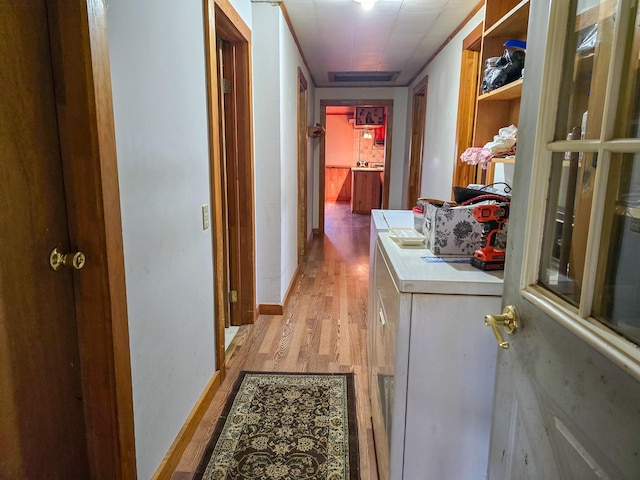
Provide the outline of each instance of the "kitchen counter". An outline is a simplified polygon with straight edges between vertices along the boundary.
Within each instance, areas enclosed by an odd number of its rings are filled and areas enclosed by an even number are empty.
[[[383,172],[385,168],[381,167],[351,167],[352,172]]]
[[[351,209],[353,213],[369,214],[372,209],[379,209],[381,205],[382,191],[382,177],[384,170],[383,168],[365,167],[351,167],[352,173],[352,184]]]

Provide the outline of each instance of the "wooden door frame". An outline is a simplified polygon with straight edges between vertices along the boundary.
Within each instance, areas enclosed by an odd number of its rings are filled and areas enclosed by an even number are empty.
[[[389,192],[391,165],[392,161],[391,154],[392,139],[393,107],[394,101],[390,99],[366,100],[340,100],[328,99],[326,100],[320,100],[320,124],[326,126],[326,108],[332,106],[384,106],[387,110],[386,116],[385,139],[385,156],[384,179],[382,191],[382,209],[388,208],[389,202]],[[325,203],[325,175],[326,153],[326,135],[320,136],[319,155],[319,206],[318,233],[324,235]]]
[[[480,71],[480,45],[484,25],[482,21],[467,36],[463,41],[457,120],[456,133],[456,150],[452,180],[452,186],[466,186],[471,183],[476,183],[479,170],[477,166],[464,163],[460,160],[460,155],[469,147],[474,146],[475,139],[473,138],[476,119],[476,104],[479,91]]]
[[[417,199],[421,192],[423,155],[424,149],[424,140],[426,124],[427,93],[428,85],[428,76],[425,76],[413,89],[411,120],[411,134],[409,175],[407,185],[406,209],[411,209],[415,206]]]
[[[216,36],[228,41],[233,46],[233,72],[231,100],[233,117],[233,126],[227,124],[227,138],[233,142],[226,147],[231,150],[235,169],[230,174],[228,182],[237,188],[237,199],[236,222],[231,222],[230,238],[236,238],[236,251],[242,253],[231,259],[231,281],[234,282],[233,271],[237,272],[236,284],[231,287],[238,291],[238,304],[233,306],[232,318],[237,318],[241,324],[252,324],[256,317],[254,195],[253,140],[251,53],[251,31],[238,14],[228,0],[205,0],[205,24],[209,117],[210,158],[211,172],[210,187],[212,199],[212,210],[214,267],[216,354],[216,360],[224,375],[224,328],[225,322],[224,313],[229,294],[223,283],[222,269],[225,263],[222,239],[224,228],[222,209],[222,180],[220,146],[221,139],[218,127],[218,73],[216,65]]]
[[[234,76],[231,82],[231,100],[227,109],[232,116],[227,117],[226,130],[227,166],[230,159],[234,165],[234,169],[228,168],[227,184],[229,191],[233,185],[237,204],[235,212],[229,212],[229,239],[234,242],[233,254],[230,258],[230,274],[231,288],[237,291],[238,297],[232,308],[231,325],[252,324],[256,318],[255,269],[254,183],[253,152],[252,87],[251,62],[251,32],[247,26],[227,0],[215,0],[215,27],[216,35],[229,42],[232,46],[233,52],[231,68]]]
[[[120,202],[106,18],[106,5],[102,1],[59,0],[48,3],[57,104],[61,154],[64,174],[70,241],[87,254],[87,266],[74,277],[75,299],[87,444],[91,474],[93,478],[131,479],[137,476],[136,464],[131,369]]]
[[[298,265],[301,259],[306,253],[307,242],[308,238],[307,231],[307,194],[308,190],[307,179],[307,134],[308,112],[308,86],[306,78],[300,67],[298,67],[297,83],[298,83],[298,177],[298,223],[297,227],[298,233]]]

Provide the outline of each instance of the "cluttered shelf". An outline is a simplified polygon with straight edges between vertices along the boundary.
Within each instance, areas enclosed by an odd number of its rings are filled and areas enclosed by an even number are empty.
[[[520,98],[522,91],[523,78],[520,78],[501,87],[491,91],[483,94],[478,97],[478,101],[486,101],[511,100],[515,99]]]

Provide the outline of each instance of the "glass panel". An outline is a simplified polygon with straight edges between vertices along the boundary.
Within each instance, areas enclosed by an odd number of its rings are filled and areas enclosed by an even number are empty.
[[[640,344],[640,158],[640,154],[613,154],[603,226],[597,282],[594,301],[594,317],[607,324],[636,343]]]
[[[623,75],[623,87],[621,91],[616,124],[616,130],[615,135],[619,138],[640,138],[640,78],[639,74],[640,62],[640,12],[636,3],[634,10],[629,17],[629,27],[630,29],[629,38],[633,40],[627,43],[627,52],[625,52],[625,64],[622,69]]]
[[[580,298],[588,229],[597,160],[597,153],[585,153],[568,152],[553,154],[548,196],[547,215],[544,232],[539,281],[543,286],[577,306]]]
[[[565,57],[563,67],[563,76],[556,128],[556,140],[599,139],[600,135],[607,77],[611,56],[616,0],[574,0],[572,4],[573,20],[569,23],[575,27],[568,29],[565,45]]]

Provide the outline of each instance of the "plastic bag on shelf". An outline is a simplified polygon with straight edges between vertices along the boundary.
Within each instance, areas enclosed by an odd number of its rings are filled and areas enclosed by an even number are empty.
[[[492,91],[520,78],[521,78],[524,67],[525,56],[525,52],[521,50],[515,50],[505,49],[503,54],[496,63],[495,67],[489,70],[482,82],[482,91],[485,93]]]

